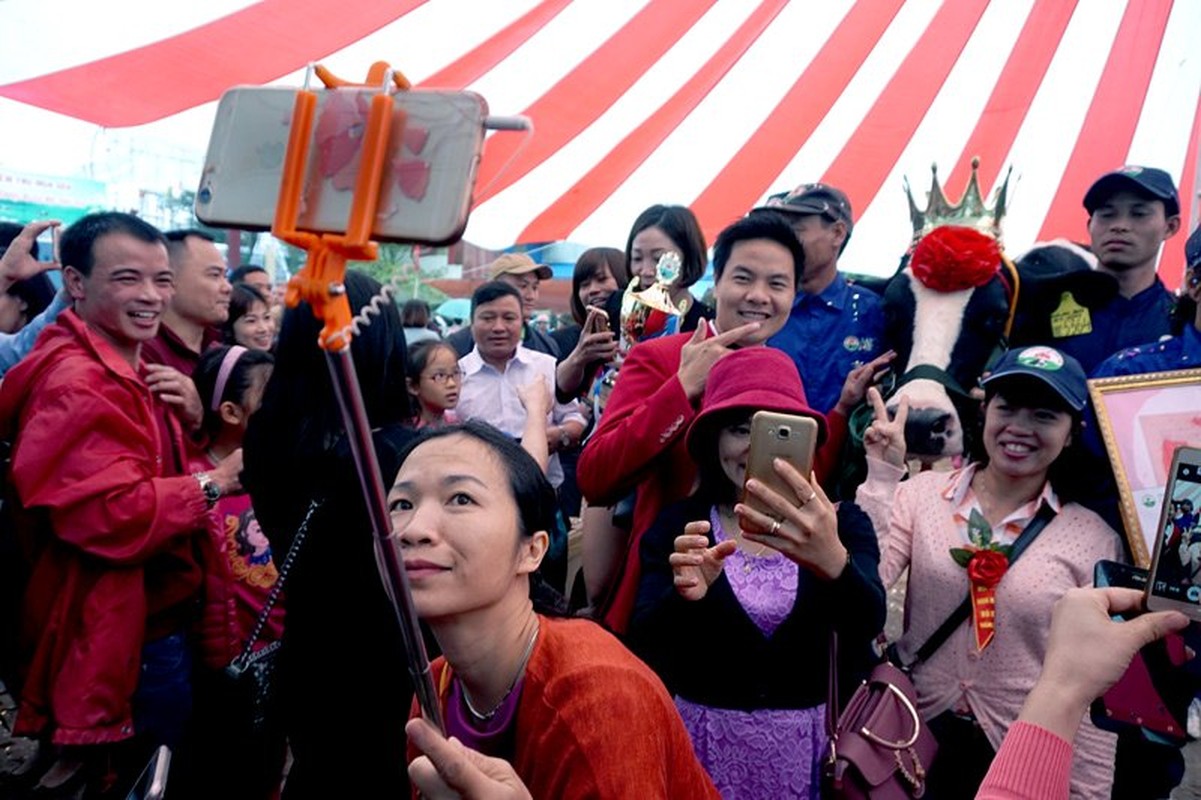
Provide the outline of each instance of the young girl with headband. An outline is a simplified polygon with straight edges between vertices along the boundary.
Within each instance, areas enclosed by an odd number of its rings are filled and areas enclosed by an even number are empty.
[[[193,745],[181,754],[188,777],[197,797],[225,795],[266,798],[278,787],[286,751],[283,733],[270,725],[259,734],[232,722],[249,715],[223,681],[222,672],[244,649],[268,596],[279,576],[270,546],[255,516],[250,496],[244,492],[220,497],[210,511],[208,528],[198,542],[204,576],[204,601],[195,637],[197,661],[193,677],[194,692]],[[266,351],[236,345],[213,347],[202,355],[192,376],[204,408],[203,429],[209,440],[208,451],[191,462],[192,471],[204,471],[241,446],[248,420],[258,408],[273,367],[273,357]],[[276,603],[255,645],[256,650],[280,639],[283,627],[283,600]]]

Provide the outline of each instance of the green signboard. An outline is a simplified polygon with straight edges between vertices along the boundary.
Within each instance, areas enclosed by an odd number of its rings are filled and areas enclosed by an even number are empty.
[[[25,223],[35,219],[59,219],[65,224],[70,224],[88,213],[106,208],[106,188],[105,183],[85,178],[53,176],[18,171],[0,167],[0,220]]]

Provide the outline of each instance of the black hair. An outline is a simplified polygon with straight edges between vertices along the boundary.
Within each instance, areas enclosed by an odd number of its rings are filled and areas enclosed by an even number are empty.
[[[769,240],[781,245],[790,252],[794,263],[794,274],[796,286],[798,290],[802,281],[804,270],[804,254],[801,244],[787,219],[777,212],[769,210],[756,210],[728,226],[718,235],[714,248],[714,282],[719,281],[729,260],[734,245],[744,241],[760,239]]]
[[[176,229],[167,231],[163,234],[166,242],[172,269],[176,266],[176,260],[186,251],[188,238],[195,237],[211,243],[215,243],[215,238],[207,232],[197,229],[187,228],[189,229]]]
[[[326,359],[317,342],[323,323],[316,318],[306,302],[284,312],[275,352],[275,369],[264,394],[263,413],[255,415],[247,432],[246,458],[249,471],[255,458],[287,460],[296,465],[303,459],[329,455],[344,431],[343,422]],[[375,428],[411,419],[410,402],[405,379],[405,356],[403,332],[395,305],[388,303],[351,339],[351,352],[369,422]],[[357,312],[380,291],[380,284],[365,274],[348,269],[344,282],[352,312]]]
[[[229,279],[232,283],[244,282],[246,276],[252,273],[259,272],[269,275],[265,267],[257,264],[242,264],[231,272]]]
[[[408,376],[415,382],[428,365],[435,351],[439,349],[445,349],[452,353],[457,361],[458,355],[454,346],[445,340],[437,339],[428,339],[408,345],[406,369]]]
[[[1070,440],[1048,470],[1047,479],[1062,503],[1071,502],[1088,495],[1089,484],[1096,481],[1095,471],[1089,468],[1090,459],[1083,440],[1083,413],[1074,409],[1053,389],[1043,381],[1029,376],[1015,375],[988,383],[985,387],[985,399],[978,423],[979,430],[971,439],[969,457],[983,466],[988,464],[988,456],[985,450],[982,432],[988,405],[999,396],[1012,405],[1023,408],[1041,408],[1069,414],[1071,418]]]
[[[166,245],[167,241],[162,232],[143,220],[131,214],[110,211],[88,214],[65,229],[59,239],[60,261],[64,267],[72,267],[85,277],[90,276],[94,263],[94,244],[101,237],[112,234],[125,234],[145,243]]]
[[[493,302],[505,296],[512,296],[518,301],[519,307],[522,307],[522,297],[519,291],[512,285],[504,281],[494,280],[485,283],[475,289],[472,295],[470,317],[474,321],[474,315],[478,306]]]
[[[0,222],[0,256],[20,234],[24,228],[18,224],[10,222]],[[39,245],[35,238],[31,243],[30,252],[36,260],[39,256]]]
[[[626,255],[620,250],[610,247],[595,247],[584,251],[577,260],[573,272],[570,305],[572,316],[578,324],[583,325],[588,312],[579,298],[580,288],[583,282],[594,277],[604,268],[608,269],[617,284],[616,294],[621,294],[630,282]]]
[[[401,313],[403,327],[424,328],[430,323],[431,311],[428,303],[418,298],[413,298],[405,301]]]
[[[411,382],[415,385],[419,382],[421,376],[436,351],[443,349],[449,351],[457,363],[459,357],[456,348],[447,341],[440,339],[428,339],[410,344],[407,350],[406,372]],[[410,390],[411,405],[414,420],[419,419],[422,413],[422,409],[416,391]]]
[[[425,428],[399,451],[399,462],[401,466],[416,448],[429,441],[457,435],[465,436],[482,444],[494,454],[507,477],[508,488],[517,508],[517,523],[519,536],[529,537],[538,531],[545,531],[549,535],[556,529],[558,504],[555,491],[539,465],[516,441],[482,420],[472,420],[465,423],[435,428]],[[566,607],[563,597],[543,580],[539,570],[530,576],[530,596],[538,613],[553,616],[565,615]]]
[[[740,422],[748,422],[754,410],[750,408],[731,408],[717,414],[703,423],[704,427],[697,435],[703,437],[694,456],[698,469],[698,483],[694,495],[710,499],[716,505],[732,503],[737,501],[741,488],[733,483],[722,467],[718,450],[718,438],[724,429]]]
[[[41,273],[15,283],[7,290],[8,294],[22,301],[25,305],[24,315],[27,322],[42,312],[53,300],[57,290],[52,281],[46,274]]]
[[[646,209],[637,217],[631,228],[625,250],[626,270],[629,274],[634,239],[641,232],[652,227],[659,228],[670,238],[680,251],[682,263],[679,277],[675,283],[676,287],[685,288],[694,284],[703,277],[707,266],[707,246],[700,225],[692,211],[685,206],[656,204]]]
[[[41,273],[11,284],[6,293],[24,303],[25,307],[23,312],[26,323],[39,314],[52,302],[57,290],[47,274]],[[2,255],[23,230],[23,226],[8,222],[0,222],[0,255]],[[35,260],[39,257],[39,247],[35,238],[30,245],[30,253]]]
[[[232,288],[230,297],[228,317],[221,327],[223,339],[227,344],[236,344],[236,338],[234,324],[251,311],[256,303],[261,303],[270,309],[270,302],[254,287],[244,283],[235,283]]]
[[[213,409],[217,379],[221,366],[233,346],[223,345],[210,348],[201,355],[191,375],[204,409],[203,430],[211,436],[217,435],[221,430],[222,422],[219,412]],[[237,359],[230,372],[217,405],[226,402],[242,403],[251,384],[254,368],[274,364],[274,358],[266,351],[247,349]]]

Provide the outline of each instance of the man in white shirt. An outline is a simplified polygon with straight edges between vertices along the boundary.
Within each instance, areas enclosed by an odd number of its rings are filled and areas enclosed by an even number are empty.
[[[524,315],[520,291],[505,282],[492,281],[477,288],[472,297],[471,330],[475,345],[459,362],[463,375],[457,414],[463,420],[478,419],[489,423],[508,435],[520,439],[526,422],[526,412],[518,391],[538,378],[545,380],[548,388],[555,386],[555,360],[552,356],[534,351],[522,345]],[[547,417],[547,437],[550,455],[546,476],[557,489],[564,480],[557,452],[577,444],[586,424],[576,401],[567,403],[554,403]]]

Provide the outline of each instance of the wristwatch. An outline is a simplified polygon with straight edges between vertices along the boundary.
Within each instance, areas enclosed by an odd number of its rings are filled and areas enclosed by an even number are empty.
[[[560,426],[559,445],[558,449],[561,451],[568,449],[572,444],[572,438],[570,433],[567,428]]]
[[[192,475],[198,482],[207,504],[208,508],[213,508],[222,495],[222,491],[219,485],[205,472],[197,472]]]

